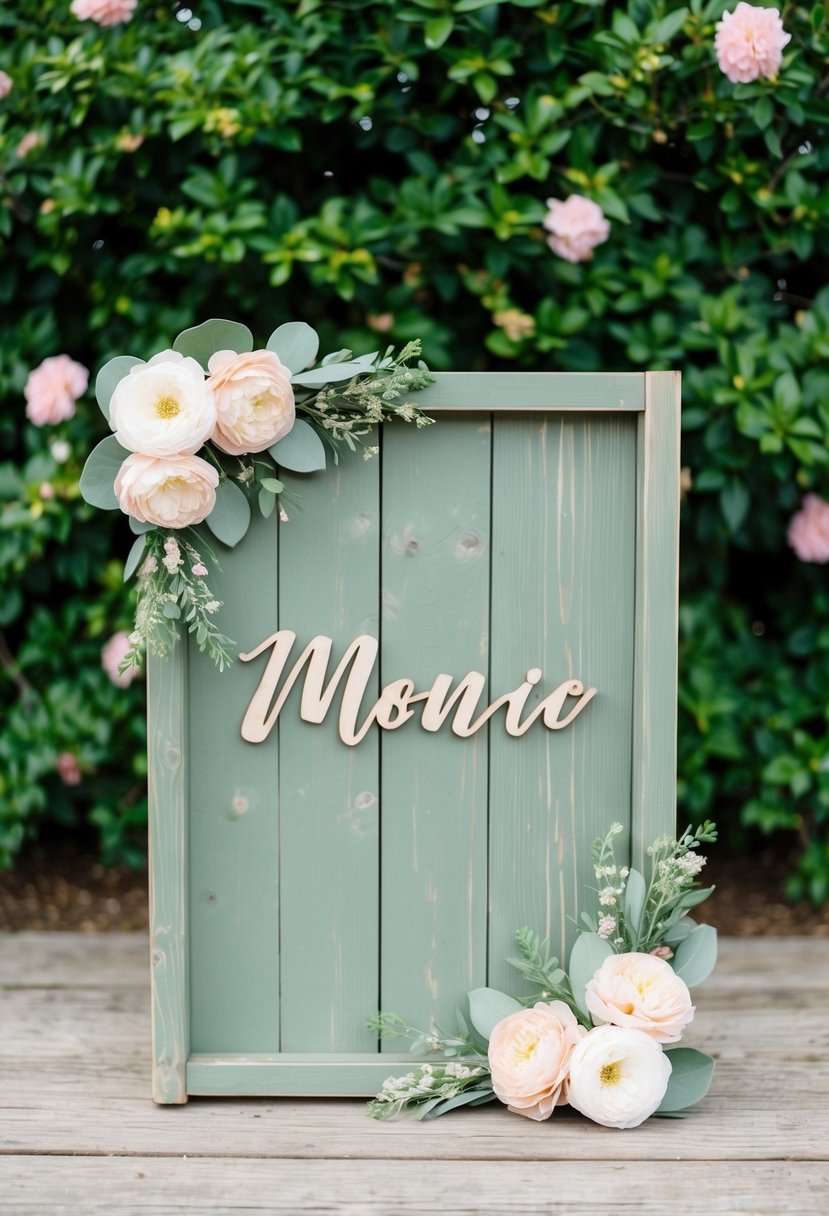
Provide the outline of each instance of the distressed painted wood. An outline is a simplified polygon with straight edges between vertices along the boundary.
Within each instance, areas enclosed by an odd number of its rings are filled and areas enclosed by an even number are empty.
[[[147,1078],[149,989],[145,935],[0,934],[0,1211],[16,1216],[87,1213],[282,1211],[350,1216],[355,1212],[595,1212],[608,1209],[649,1213],[824,1213],[829,1192],[829,1161],[824,1096],[829,1086],[829,1032],[824,1013],[829,994],[829,939],[724,939],[717,971],[694,995],[697,1013],[686,1040],[719,1055],[710,1095],[682,1121],[656,1120],[627,1133],[603,1129],[563,1109],[539,1125],[494,1106],[421,1124],[409,1118],[381,1124],[368,1119],[361,1100],[197,1099],[183,1112],[152,1106]],[[786,1033],[781,1036],[779,993],[786,993]]]
[[[675,816],[676,780],[678,582],[680,376],[678,372],[646,373],[646,408],[637,435],[637,519],[633,765],[631,801],[631,863],[642,869],[646,863],[645,849]]]
[[[677,380],[671,375],[443,374],[421,399],[440,419],[434,429],[386,428],[380,459],[293,480],[306,508],[285,525],[260,521],[238,550],[223,553],[223,626],[247,654],[280,629],[297,632],[295,659],[317,633],[335,646],[329,671],[361,632],[378,638],[379,660],[364,698],[368,709],[384,684],[408,677],[424,692],[441,671],[458,680],[469,671],[485,671],[489,681],[480,709],[521,685],[531,667],[544,675],[524,686],[528,714],[562,681],[580,680],[597,694],[567,730],[549,731],[539,721],[517,739],[505,731],[503,709],[469,739],[412,725],[396,731],[394,715],[351,748],[338,739],[334,712],[317,726],[299,720],[299,687],[289,694],[272,733],[256,744],[241,736],[241,723],[267,661],[263,654],[221,676],[192,650],[166,669],[153,712],[163,716],[188,699],[189,717],[177,727],[184,759],[172,774],[163,748],[150,751],[155,789],[153,831],[162,833],[156,880],[172,887],[156,904],[176,907],[174,888],[188,892],[174,922],[180,957],[172,985],[162,972],[156,999],[156,1037],[177,1036],[175,1084],[157,1088],[161,1101],[182,1101],[188,1084],[197,1092],[371,1092],[380,1068],[403,1072],[410,1061],[390,1042],[379,1056],[364,1021],[380,1004],[419,1024],[449,1021],[468,988],[486,981],[516,990],[521,984],[503,961],[522,923],[549,935],[563,958],[590,880],[589,842],[616,817],[628,827],[635,857],[650,838],[673,827],[676,627]],[[296,1056],[311,1053],[318,1061],[300,1067]]]
[[[401,729],[382,736],[382,839],[380,995],[382,1009],[402,1011],[412,1025],[452,1025],[459,992],[486,983],[487,849],[487,729],[465,740],[450,735],[446,726],[439,733]],[[438,672],[458,674],[486,665],[489,624],[490,422],[486,415],[460,420],[449,417],[415,437],[389,430],[383,450],[382,681],[410,674],[418,688],[426,688]],[[405,1044],[386,1039],[384,1050],[405,1050]]]
[[[281,826],[279,848],[281,873],[282,1051],[376,1051],[376,1039],[365,1029],[366,1011],[378,1000],[379,798],[379,743],[375,731],[356,749],[338,745],[335,711],[318,727],[302,723],[293,702],[279,722]],[[309,639],[319,632],[333,634],[336,652],[332,668],[354,635],[364,631],[377,636],[379,609],[379,463],[346,452],[339,467],[327,469],[325,475],[292,479],[303,505],[282,528],[283,554],[279,572],[279,620]],[[377,697],[377,672],[366,692],[369,703]]]
[[[191,1020],[192,1051],[275,1051],[279,1049],[279,771],[277,747],[251,748],[240,739],[238,726],[249,694],[249,674],[238,662],[222,674],[190,643],[190,817],[189,872]],[[255,515],[245,544],[221,553],[221,571],[215,578],[216,594],[223,603],[223,626],[241,649],[245,649],[271,629],[277,612],[276,551],[279,537],[276,517],[265,520]]]
[[[185,1068],[191,1045],[188,893],[189,887],[188,688],[186,647],[180,643],[166,660],[149,658],[147,666],[149,791],[148,796],[148,844],[150,871],[150,953],[153,981],[152,1052],[152,1093],[155,1102],[179,1104],[187,1101]]]
[[[490,736],[490,885],[489,976],[491,985],[517,992],[516,973],[504,960],[514,952],[514,931],[525,924],[547,937],[560,958],[566,959],[587,888],[594,884],[590,862],[591,841],[615,819],[628,823],[630,788],[630,726],[635,548],[634,533],[636,434],[626,419],[554,415],[495,418],[493,457],[492,683],[499,688],[527,655],[542,668],[549,684],[578,676],[599,689],[596,697],[568,731],[528,733],[518,752],[513,741],[494,728]]]

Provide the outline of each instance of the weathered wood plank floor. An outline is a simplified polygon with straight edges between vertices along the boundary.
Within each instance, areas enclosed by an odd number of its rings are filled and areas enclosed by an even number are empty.
[[[713,1091],[684,1121],[653,1120],[636,1131],[619,1132],[595,1126],[571,1112],[557,1112],[549,1123],[536,1124],[491,1107],[421,1124],[408,1119],[382,1124],[367,1119],[362,1102],[350,1100],[195,1100],[181,1108],[154,1108],[149,1097],[149,1010],[147,944],[143,935],[0,934],[0,1211],[18,1216],[161,1213],[313,1213],[342,1216],[400,1214],[659,1213],[828,1213],[829,1198],[829,940],[726,939],[715,976],[696,993],[698,1013],[687,1041],[719,1058]]]

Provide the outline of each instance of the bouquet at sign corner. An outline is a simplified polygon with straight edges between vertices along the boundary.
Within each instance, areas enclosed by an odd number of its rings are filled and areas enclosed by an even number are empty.
[[[128,354],[114,357],[99,371],[96,382],[96,398],[113,432],[90,453],[80,480],[81,493],[90,506],[124,511],[137,538],[126,562],[125,580],[138,572],[138,597],[135,627],[121,670],[139,663],[145,647],[163,657],[185,626],[220,669],[230,662],[229,643],[214,620],[221,606],[207,581],[219,561],[213,541],[232,547],[240,542],[250,526],[252,505],[268,518],[277,508],[282,522],[289,521],[284,503],[302,505],[283,480],[285,473],[309,473],[325,468],[327,449],[336,461],[342,444],[370,458],[378,450],[370,445],[372,427],[393,417],[421,426],[431,422],[405,397],[432,382],[416,342],[355,358],[349,350],[339,350],[318,361],[319,338],[303,321],[283,324],[272,333],[264,349],[255,349],[251,332],[241,323],[214,319],[180,333],[171,347],[144,361]]]
[[[385,1118],[414,1107],[419,1119],[434,1117],[462,1106],[479,1106],[498,1099],[513,1112],[535,1120],[549,1119],[556,1107],[570,1105],[595,1122],[611,1128],[634,1128],[653,1115],[676,1117],[707,1094],[715,1061],[693,1048],[677,1046],[695,1015],[689,988],[704,981],[716,962],[716,929],[696,923],[687,913],[712,893],[696,880],[705,862],[698,845],[716,840],[715,826],[708,821],[694,831],[687,829],[679,839],[662,837],[649,847],[650,877],[616,862],[613,839],[624,829],[618,823],[594,843],[593,859],[598,901],[597,916],[583,915],[584,928],[573,946],[566,973],[548,953],[547,942],[525,928],[516,933],[519,957],[508,960],[535,990],[521,1000],[488,987],[469,992],[469,1020],[458,1012],[458,1032],[418,1031],[396,1014],[379,1013],[368,1025],[381,1036],[411,1038],[411,1051],[439,1056],[402,1076],[391,1076],[368,1108],[373,1117]]]

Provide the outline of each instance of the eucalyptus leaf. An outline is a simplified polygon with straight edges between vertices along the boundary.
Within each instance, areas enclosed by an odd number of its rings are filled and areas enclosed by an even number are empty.
[[[95,384],[95,393],[97,402],[108,423],[110,419],[110,405],[112,396],[117,385],[129,372],[132,367],[142,364],[145,361],[133,356],[126,355],[113,357],[99,370]]]
[[[140,521],[129,515],[129,526],[132,532],[136,535],[141,535],[151,531],[159,525],[144,521]]]
[[[307,422],[297,419],[291,431],[269,449],[270,453],[280,466],[295,472],[306,473],[324,469],[326,464],[325,448],[316,430]]]
[[[269,518],[276,506],[276,498],[274,494],[264,487],[259,491],[258,498],[258,504],[261,515],[265,518]]]
[[[267,491],[272,495],[276,495],[281,494],[284,490],[284,484],[276,478],[267,477],[262,479],[260,483],[261,487]]]
[[[717,957],[717,930],[709,925],[700,925],[689,934],[677,947],[675,955],[672,961],[675,972],[691,987],[702,983],[714,968]]]
[[[165,603],[162,608],[163,615],[170,620],[178,620],[181,616],[181,610],[178,604],[170,601]]]
[[[114,436],[106,436],[93,450],[87,459],[80,477],[79,486],[83,498],[89,505],[107,510],[118,509],[119,505],[114,489],[114,481],[124,461],[131,453],[120,445]]]
[[[125,563],[123,579],[125,583],[130,579],[135,572],[143,556],[146,546],[146,535],[142,534],[137,537],[131,548]]]
[[[468,995],[471,1021],[476,1029],[488,1042],[494,1027],[505,1017],[523,1007],[515,998],[487,986],[470,991]]]
[[[205,522],[215,537],[232,548],[245,536],[250,524],[251,515],[249,503],[243,491],[232,481],[228,479],[219,485],[216,494],[216,504]]]
[[[662,938],[662,943],[671,946],[676,946],[687,937],[697,926],[695,921],[690,917],[684,916],[663,933]]]
[[[623,910],[625,919],[634,935],[638,936],[641,930],[642,913],[644,909],[646,897],[646,886],[644,877],[638,870],[631,868],[626,882],[623,900]]]
[[[713,892],[716,887],[712,886],[707,888],[699,888],[686,892],[675,901],[673,908],[685,910],[690,909],[704,902]]]
[[[267,349],[275,353],[283,364],[292,372],[301,372],[315,361],[319,348],[319,338],[315,330],[304,322],[289,322],[278,327],[271,335],[267,343]]]
[[[327,365],[298,373],[292,377],[292,383],[296,385],[319,388],[332,383],[338,383],[350,380],[356,375],[365,374],[372,370],[372,365],[364,360],[350,360],[343,362]]]
[[[181,354],[196,359],[206,371],[210,357],[219,350],[230,350],[238,354],[250,352],[253,348],[253,336],[247,326],[237,322],[220,319],[210,319],[197,326],[188,329],[179,334],[173,344],[173,349]]]
[[[715,1060],[693,1048],[678,1047],[665,1050],[672,1069],[666,1093],[656,1113],[671,1113],[680,1111],[700,1101],[709,1090],[715,1067]]]
[[[462,1106],[479,1106],[495,1100],[495,1095],[492,1089],[483,1089],[471,1088],[443,1101],[439,1098],[423,1104],[416,1116],[418,1120],[425,1120],[438,1117]]]
[[[581,1009],[587,1013],[585,994],[586,987],[604,961],[613,954],[612,947],[595,933],[580,933],[572,949],[569,962],[569,976],[574,998]]]

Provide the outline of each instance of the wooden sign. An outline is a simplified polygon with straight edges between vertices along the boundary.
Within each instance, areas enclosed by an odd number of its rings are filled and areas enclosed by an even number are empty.
[[[450,1027],[467,990],[487,984],[521,995],[521,979],[506,963],[520,925],[550,936],[553,949],[566,959],[584,891],[592,882],[590,842],[614,820],[624,823],[634,864],[655,836],[675,829],[675,770],[679,376],[675,374],[447,374],[417,399],[438,424],[425,430],[387,425],[375,459],[349,458],[323,472],[289,478],[303,505],[287,523],[259,518],[237,550],[222,550],[222,628],[236,643],[238,660],[223,674],[184,641],[168,659],[151,661],[149,709],[154,1099],[165,1104],[199,1094],[370,1094],[413,1062],[403,1043],[376,1040],[365,1023],[381,1007],[416,1025]]]

